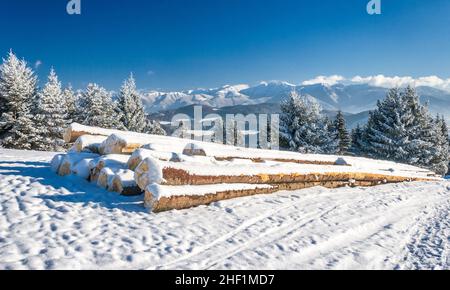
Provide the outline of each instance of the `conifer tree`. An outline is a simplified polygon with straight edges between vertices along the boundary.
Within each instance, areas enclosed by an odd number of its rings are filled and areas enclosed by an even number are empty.
[[[61,85],[53,68],[52,68],[48,77],[48,81],[45,85],[42,91],[38,92],[37,97],[36,105],[33,118],[35,127],[35,133],[32,139],[33,141],[33,149],[43,151],[61,151],[64,147],[63,133],[69,122],[68,117],[66,104],[63,95]]]
[[[161,127],[160,123],[154,120],[146,119],[146,124],[143,130],[143,133],[155,135],[160,135],[164,136],[167,134],[165,130]]]
[[[135,80],[132,73],[129,78],[123,83],[119,96],[118,101],[118,106],[122,114],[122,118],[121,120],[125,128],[130,131],[139,132],[144,132],[144,130],[148,131],[149,130],[148,126],[152,126],[152,123],[148,123],[146,117],[141,94],[137,90]],[[153,129],[149,128],[152,130],[158,130],[157,128]]]
[[[26,149],[31,149],[32,145],[30,141],[33,133],[33,124],[31,110],[35,101],[37,86],[37,80],[32,71],[24,60],[19,60],[14,53],[10,51],[7,58],[3,59],[3,63],[0,67],[0,135],[1,145],[7,148]]]
[[[321,114],[321,108],[317,102],[312,98],[304,96],[300,96],[294,91],[288,99],[283,101],[281,105],[282,113],[280,117],[280,135],[283,140],[282,144],[288,144],[290,150],[305,153],[333,153],[336,149],[336,139],[330,128],[329,123]]]
[[[94,126],[103,128],[120,129],[124,129],[123,125],[120,120],[122,116],[117,107],[117,104],[112,100],[111,93],[96,84],[89,84],[82,97],[82,104],[81,108],[83,112],[81,116],[82,124],[90,126]]]
[[[385,99],[377,102],[377,109],[370,113],[369,120],[364,133],[364,141],[365,145],[364,150],[370,157],[377,158],[381,158],[400,162],[405,160],[408,155],[409,137],[409,133],[406,127],[408,121],[411,116],[408,111],[398,89],[391,89],[388,93]]]
[[[337,153],[341,155],[343,155],[347,153],[350,148],[351,144],[351,138],[349,133],[347,130],[345,120],[342,111],[339,111],[336,117],[336,119],[334,123],[334,127],[335,127],[337,131],[338,147]]]
[[[63,89],[62,94],[66,108],[67,112],[67,117],[70,122],[70,123],[75,122],[81,122],[80,118],[79,99],[79,94],[73,91],[73,89],[71,85],[69,85],[69,86]]]

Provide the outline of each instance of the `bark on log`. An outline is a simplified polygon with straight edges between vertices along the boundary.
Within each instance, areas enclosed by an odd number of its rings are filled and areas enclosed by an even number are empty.
[[[384,183],[379,181],[329,181],[325,182],[311,182],[289,183],[276,184],[269,188],[262,188],[238,190],[219,191],[209,193],[202,195],[178,195],[166,197],[158,197],[152,190],[152,186],[147,187],[144,198],[144,203],[147,208],[156,213],[172,210],[179,210],[186,209],[202,205],[208,205],[215,202],[241,197],[265,194],[269,194],[277,192],[281,190],[297,190],[320,186],[328,188],[336,188],[348,186],[356,187],[357,186],[366,187],[379,185]],[[170,190],[170,186],[165,187]]]
[[[334,172],[332,171],[315,173],[311,172],[304,173],[300,170],[297,172],[295,167],[291,168],[282,174],[264,173],[253,174],[247,173],[245,169],[240,171],[243,173],[232,175],[217,175],[213,172],[219,172],[223,171],[222,165],[204,164],[208,170],[201,171],[205,173],[210,169],[210,175],[193,174],[181,168],[186,165],[169,162],[162,162],[152,158],[148,158],[139,164],[135,171],[135,180],[139,187],[144,191],[150,184],[157,183],[167,185],[200,185],[223,184],[234,184],[238,183],[251,184],[285,184],[311,182],[318,182],[322,183],[329,182],[348,182],[353,180],[356,182],[392,182],[417,181],[428,181],[433,179],[424,177],[425,178],[398,176],[374,173],[356,172]],[[271,167],[261,164],[254,167],[259,166],[255,172],[273,172]],[[192,168],[203,166],[202,164],[193,164]],[[232,168],[240,169],[238,164]]]

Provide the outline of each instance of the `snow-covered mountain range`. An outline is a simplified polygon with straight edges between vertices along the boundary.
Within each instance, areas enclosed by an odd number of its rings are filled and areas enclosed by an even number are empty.
[[[376,102],[385,96],[389,88],[374,86],[367,84],[340,84],[331,85],[323,84],[301,85],[294,85],[286,82],[276,81],[270,82],[263,82],[255,86],[251,86],[243,84],[237,85],[228,85],[220,88],[191,90],[179,92],[166,92],[152,91],[144,93],[144,102],[148,112],[152,113],[176,110],[183,107],[197,104],[217,108],[247,105],[255,105],[267,103],[274,103],[278,104],[292,92],[295,91],[300,94],[312,96],[322,105],[323,109],[331,111],[342,110],[345,112],[354,114],[366,111],[371,110],[376,106]],[[450,120],[450,92],[432,87],[422,86],[418,86],[417,90],[423,102],[428,102],[432,112],[442,114]]]

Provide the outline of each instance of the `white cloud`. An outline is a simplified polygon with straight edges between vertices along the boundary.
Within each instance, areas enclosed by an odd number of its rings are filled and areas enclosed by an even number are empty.
[[[332,75],[330,76],[317,76],[316,78],[309,80],[304,81],[302,84],[303,85],[326,84],[324,85],[334,85],[340,82],[345,80],[346,79],[342,76],[338,75]]]
[[[365,77],[357,76],[351,79],[351,82],[356,83],[363,83],[371,85],[389,88],[396,87],[403,87],[408,85],[415,86],[427,86],[445,90],[450,90],[450,79],[442,79],[436,76],[428,76],[424,77],[414,78],[410,76],[398,77],[400,76],[389,77],[382,75],[373,76]]]
[[[148,76],[152,76],[155,75],[155,72],[151,70],[148,70],[147,73]]]
[[[417,87],[420,86],[427,86],[439,89],[450,91],[450,79],[443,79],[437,76],[428,76],[415,78],[410,76],[393,76],[391,77],[382,75],[368,76],[365,77],[361,76],[357,76],[350,78],[346,78],[342,76],[338,75],[333,75],[329,76],[319,76],[313,79],[309,80],[303,82],[302,85],[308,85],[319,84],[334,85],[339,83],[368,84],[374,86],[383,87],[385,88],[402,87],[409,85]]]
[[[43,64],[41,60],[37,60],[34,65],[35,69],[37,69]]]

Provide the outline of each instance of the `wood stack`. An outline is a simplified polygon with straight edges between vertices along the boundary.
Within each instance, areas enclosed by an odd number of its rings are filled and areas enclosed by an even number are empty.
[[[52,169],[61,176],[75,174],[92,182],[105,189],[125,195],[137,195],[144,194],[144,204],[154,212],[188,208],[227,199],[251,195],[272,193],[282,190],[294,190],[318,186],[333,188],[345,186],[368,186],[409,181],[432,181],[438,179],[432,172],[411,166],[389,162],[361,158],[320,155],[309,155],[287,152],[241,148],[219,144],[194,141],[190,140],[89,127],[73,123],[65,134],[65,141],[74,145],[68,153],[55,156],[52,162]]]

